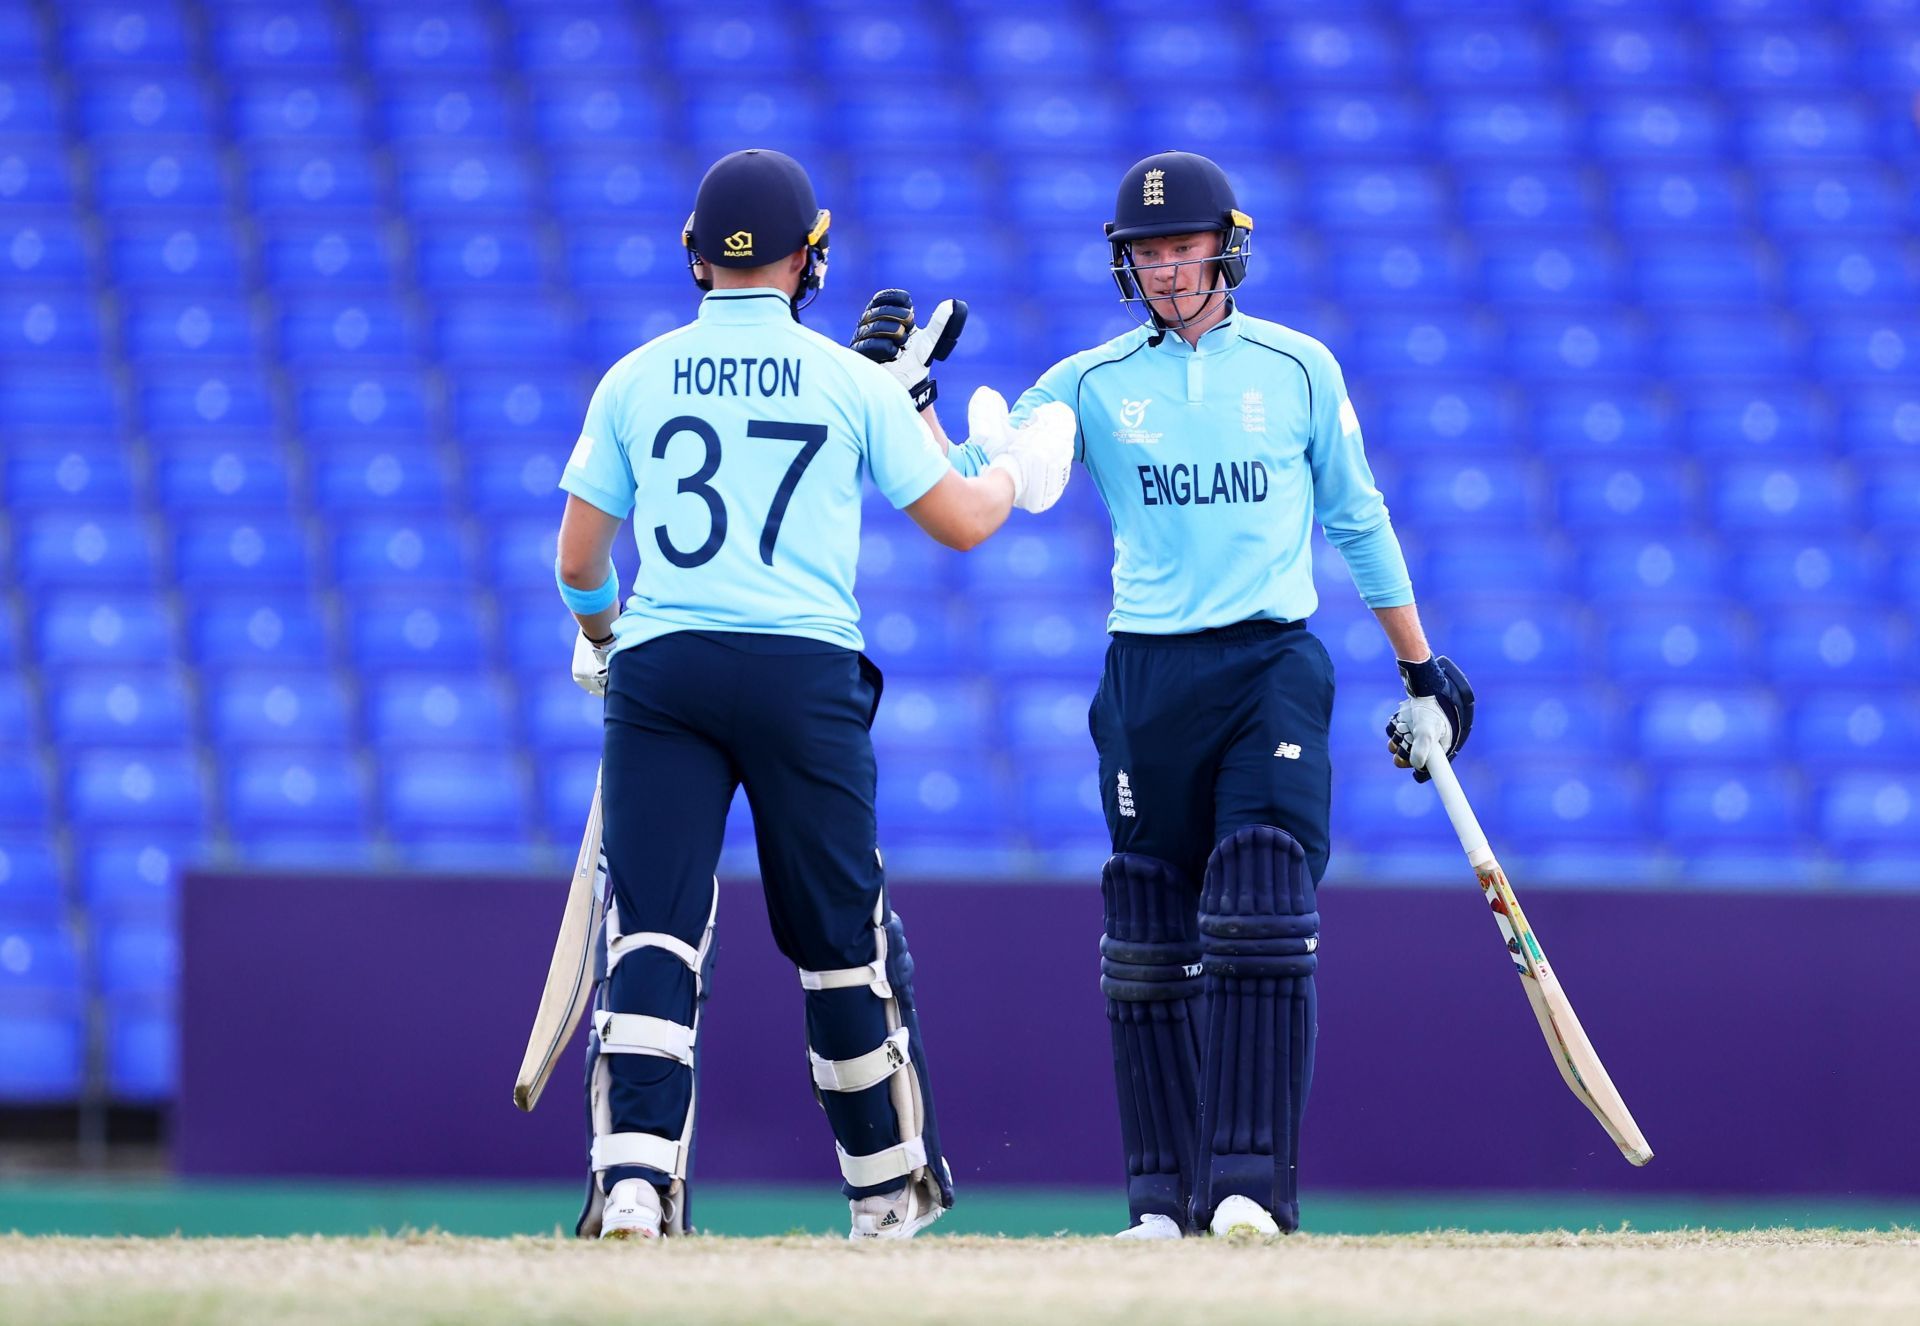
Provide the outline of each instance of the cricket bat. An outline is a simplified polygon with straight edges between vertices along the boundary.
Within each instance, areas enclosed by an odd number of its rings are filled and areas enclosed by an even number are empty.
[[[1644,1167],[1654,1155],[1583,1029],[1484,834],[1448,760],[1443,755],[1429,760],[1426,768],[1492,910],[1539,1025],[1567,1086],[1587,1106],[1631,1164]]]
[[[602,846],[603,813],[600,778],[597,774],[591,806],[542,994],[514,1089],[514,1104],[524,1112],[533,1110],[562,1050],[566,1047],[590,999],[594,980],[594,946],[602,934],[605,915],[605,867]]]

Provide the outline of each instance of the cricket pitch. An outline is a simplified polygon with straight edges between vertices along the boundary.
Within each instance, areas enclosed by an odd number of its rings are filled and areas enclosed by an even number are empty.
[[[657,1245],[583,1243],[562,1237],[483,1239],[433,1233],[361,1238],[145,1239],[0,1236],[0,1300],[9,1326],[67,1323],[434,1323],[787,1322],[842,1326],[901,1322],[1128,1322],[1419,1324],[1550,1321],[1559,1326],[1611,1323],[1796,1323],[1844,1320],[1853,1326],[1920,1321],[1920,1232],[1781,1230],[1484,1234],[1452,1232],[1366,1237],[1302,1235],[1273,1245],[1206,1240],[1144,1245],[1085,1238],[924,1237],[912,1243],[856,1246],[839,1239],[695,1237]]]

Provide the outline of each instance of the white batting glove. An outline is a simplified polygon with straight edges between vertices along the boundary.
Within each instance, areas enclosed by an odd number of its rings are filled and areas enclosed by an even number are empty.
[[[1417,697],[1402,701],[1390,722],[1390,735],[1399,743],[1394,755],[1397,766],[1423,772],[1436,752],[1443,758],[1452,745],[1453,737],[1452,725],[1438,701],[1432,697]],[[1405,749],[1404,757],[1398,752]]]
[[[1006,445],[990,463],[989,468],[1005,470],[1014,481],[1014,505],[1035,515],[1047,511],[1063,495],[1071,472],[1077,423],[1072,410],[1061,402],[1049,402],[1037,408],[1024,425],[1010,432]]]
[[[609,639],[604,646],[596,647],[581,631],[576,637],[572,660],[572,676],[575,683],[591,695],[602,696],[606,695],[608,676],[608,661],[613,640]]]
[[[984,386],[976,389],[969,401],[967,413],[968,429],[967,443],[980,445],[990,461],[1002,454],[1013,442],[1013,433],[1009,418],[1009,407],[1004,397],[996,390]]]

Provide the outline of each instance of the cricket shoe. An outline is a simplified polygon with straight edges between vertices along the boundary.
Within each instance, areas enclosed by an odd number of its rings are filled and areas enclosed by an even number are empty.
[[[602,1217],[600,1238],[604,1240],[656,1240],[661,1237],[662,1213],[660,1194],[652,1184],[643,1179],[628,1179],[616,1183],[606,1199]]]
[[[1179,1223],[1165,1214],[1150,1213],[1142,1216],[1138,1223],[1113,1236],[1116,1240],[1147,1241],[1177,1240],[1184,1237],[1184,1231]]]
[[[936,1202],[930,1202],[921,1194],[921,1185],[909,1183],[900,1193],[856,1198],[850,1201],[851,1225],[849,1236],[850,1241],[908,1239],[940,1217],[945,1209]]]
[[[1209,1232],[1216,1237],[1252,1237],[1264,1239],[1277,1238],[1281,1232],[1273,1216],[1250,1198],[1236,1194],[1225,1198],[1216,1208],[1209,1226]]]

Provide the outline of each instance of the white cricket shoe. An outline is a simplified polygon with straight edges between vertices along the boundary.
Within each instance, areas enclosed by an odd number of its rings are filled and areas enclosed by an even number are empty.
[[[1278,1238],[1280,1230],[1273,1216],[1250,1198],[1236,1194],[1227,1197],[1217,1206],[1209,1226],[1209,1232],[1216,1237],[1249,1236],[1264,1238]]]
[[[606,1199],[602,1215],[600,1238],[604,1240],[656,1240],[661,1236],[662,1212],[660,1194],[652,1184],[643,1179],[629,1179],[616,1183]]]
[[[908,1239],[938,1219],[945,1209],[936,1202],[929,1203],[921,1193],[920,1184],[909,1183],[900,1193],[859,1198],[850,1200],[851,1222],[850,1241]]]
[[[1150,1213],[1141,1217],[1138,1223],[1113,1236],[1117,1240],[1144,1241],[1177,1240],[1184,1237],[1184,1231],[1179,1222],[1164,1214]]]

